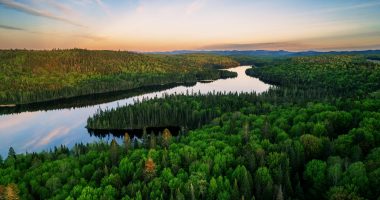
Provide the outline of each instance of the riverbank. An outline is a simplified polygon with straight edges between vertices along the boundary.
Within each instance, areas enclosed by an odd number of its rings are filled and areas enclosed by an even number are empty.
[[[15,104],[5,104],[1,105],[0,103],[0,108],[3,107],[14,107],[17,105]]]
[[[94,105],[98,104],[105,103],[133,96],[151,92],[155,91],[159,91],[167,89],[178,86],[192,86],[199,82],[203,82],[203,79],[199,80],[194,80],[190,79],[183,81],[176,81],[165,83],[160,84],[146,85],[139,87],[134,88],[114,91],[104,92],[97,92],[90,94],[81,95],[69,97],[58,98],[45,101],[33,102],[20,104],[16,104],[0,105],[0,114],[7,114],[18,113],[27,111],[46,110],[46,109],[50,110],[68,108],[75,108]],[[225,70],[221,71],[217,70],[217,77],[211,77],[215,80],[207,80],[206,83],[211,82],[220,79],[232,78],[237,76],[237,72],[230,72]]]

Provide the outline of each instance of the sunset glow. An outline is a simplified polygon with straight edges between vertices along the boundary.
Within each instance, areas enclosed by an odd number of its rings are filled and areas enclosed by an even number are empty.
[[[375,49],[380,48],[380,1],[361,1],[357,0],[343,1],[280,0],[268,1],[255,0],[251,1],[242,0],[238,1],[226,0],[159,0],[155,1],[141,0],[68,0],[64,1],[44,0],[0,0],[0,49],[15,48],[39,49],[68,48],[107,49],[141,51],[165,51],[183,49],[205,50],[222,49],[233,50],[266,49],[273,50],[282,49],[295,51],[300,50],[338,50]]]

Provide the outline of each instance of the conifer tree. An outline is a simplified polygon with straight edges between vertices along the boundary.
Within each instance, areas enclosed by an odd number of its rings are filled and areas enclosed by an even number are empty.
[[[10,147],[8,153],[8,158],[12,158],[16,159],[16,153],[14,149],[12,148],[14,147]]]
[[[128,133],[126,132],[124,135],[124,144],[126,152],[128,153],[128,152],[131,147],[131,139]]]
[[[118,164],[119,156],[119,147],[114,137],[111,142],[110,151],[111,157],[111,161],[114,166],[116,166]]]
[[[156,165],[152,158],[149,157],[145,162],[144,175],[145,173],[145,180],[148,181],[150,180],[155,176],[156,172]]]
[[[163,143],[162,145],[166,148],[168,148],[172,137],[171,132],[170,133],[169,129],[165,128],[162,135],[162,143]]]

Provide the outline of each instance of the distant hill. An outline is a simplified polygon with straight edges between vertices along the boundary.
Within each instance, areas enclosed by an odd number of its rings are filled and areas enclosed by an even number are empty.
[[[372,50],[350,51],[330,51],[326,52],[314,51],[306,51],[294,52],[282,50],[275,51],[263,50],[247,50],[241,51],[237,50],[215,51],[192,50],[191,50],[176,50],[178,51],[158,52],[150,52],[148,53],[155,54],[168,54],[172,55],[183,54],[206,53],[213,54],[231,56],[237,55],[244,56],[300,56],[325,55],[329,54],[333,55],[350,54],[376,54],[380,53],[380,50]]]
[[[163,55],[152,55],[120,51],[93,50],[75,49],[69,49],[67,50],[0,50],[0,105],[17,104],[24,104],[68,98],[99,93],[103,93],[134,89],[143,87],[170,84],[175,83],[194,82],[205,79],[217,79],[223,77],[236,75],[228,72],[218,70],[216,69],[235,67],[240,63],[229,57],[216,55],[205,54]]]

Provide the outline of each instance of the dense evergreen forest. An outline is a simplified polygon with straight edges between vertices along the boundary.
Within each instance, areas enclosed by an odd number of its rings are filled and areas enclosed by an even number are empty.
[[[366,57],[358,55],[323,55],[286,58],[262,58],[263,65],[250,69],[246,73],[278,86],[260,94],[200,94],[169,96],[160,99],[144,100],[133,105],[110,110],[100,110],[92,117],[88,119],[88,127],[101,129],[114,128],[143,128],[149,126],[182,126],[181,134],[173,136],[167,128],[160,134],[146,134],[138,141],[125,132],[123,142],[118,144],[115,139],[110,143],[102,142],[90,144],[79,144],[71,149],[63,146],[57,147],[48,152],[23,154],[17,154],[10,148],[8,157],[0,160],[0,198],[15,197],[19,196],[24,199],[260,199],[270,200],[293,199],[329,199],[333,200],[352,199],[378,199],[380,195],[380,99],[379,91],[380,65],[366,60]]]
[[[148,126],[169,126],[173,125],[184,126],[191,128],[199,127],[216,117],[226,112],[235,111],[254,103],[268,103],[272,102],[277,103],[282,100],[284,102],[306,102],[314,100],[325,101],[347,97],[348,98],[358,98],[364,96],[373,95],[377,96],[380,88],[380,65],[367,61],[363,58],[358,56],[319,56],[317,57],[299,57],[287,59],[274,60],[268,59],[268,67],[254,67],[246,71],[248,75],[256,76],[264,81],[282,86],[279,88],[272,89],[258,96],[256,93],[246,94],[235,94],[236,98],[234,99],[224,94],[195,95],[196,102],[184,95],[171,96],[161,99],[154,99],[149,101],[137,102],[133,105],[105,111],[99,110],[93,117],[88,119],[88,127],[96,129],[98,128],[113,129],[142,128]]]
[[[358,55],[339,55],[341,56],[323,55],[325,56],[303,57],[298,57],[290,58],[281,61],[277,60],[270,62],[270,67],[256,67],[246,71],[248,75],[259,77],[263,81],[286,87],[296,87],[300,89],[308,90],[317,88],[323,90],[327,90],[331,92],[331,95],[340,96],[351,96],[353,95],[362,96],[380,89],[380,64],[368,61],[367,61],[366,57]]]
[[[236,76],[234,73],[225,71],[215,70],[218,69],[238,66],[239,63],[230,58],[221,56],[206,54],[168,55],[154,55],[144,54],[122,51],[94,51],[79,49],[73,49],[71,50],[54,50],[48,51],[26,50],[0,50],[0,100],[0,104],[23,104],[78,96],[91,94],[108,92],[131,89],[147,86],[177,83],[194,82],[198,80],[223,78]]]

